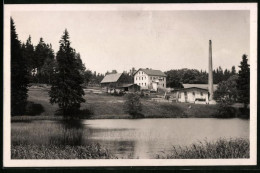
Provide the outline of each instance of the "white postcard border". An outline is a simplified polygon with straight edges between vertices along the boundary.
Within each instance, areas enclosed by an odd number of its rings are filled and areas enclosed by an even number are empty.
[[[211,166],[216,165],[216,166],[239,165],[256,165],[257,161],[257,80],[257,3],[217,3],[219,4],[212,3],[210,4],[47,4],[37,4],[18,5],[14,4],[10,5],[4,5],[4,83],[4,93],[3,136],[3,167],[66,167],[89,166],[97,167],[100,166],[178,166],[201,166],[207,165]],[[250,87],[250,155],[250,159],[117,159],[119,160],[110,159],[68,160],[17,160],[11,159],[11,136],[10,101],[10,17],[12,12],[17,11],[115,11],[118,10],[142,10],[147,11],[152,10],[156,11],[171,10],[250,10]]]

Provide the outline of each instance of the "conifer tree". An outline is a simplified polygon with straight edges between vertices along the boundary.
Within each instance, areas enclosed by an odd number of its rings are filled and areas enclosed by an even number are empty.
[[[57,53],[56,59],[57,63],[57,67],[56,71],[52,85],[51,90],[49,93],[50,99],[51,104],[57,103],[64,117],[72,117],[78,113],[76,112],[80,109],[80,104],[86,100],[83,98],[84,92],[82,87],[83,81],[83,77],[80,73],[80,70],[75,52],[73,48],[71,48],[69,38],[69,34],[66,29],[60,41],[60,45],[59,50]]]
[[[244,54],[242,57],[241,65],[238,67],[240,67],[238,80],[237,82],[237,86],[239,94],[239,101],[243,103],[244,103],[245,109],[249,103],[250,97],[250,70],[248,62],[247,55]]]
[[[11,17],[11,115],[23,115],[25,112],[27,101],[27,96],[28,98],[27,91],[28,91],[27,87],[29,82],[28,79],[28,71],[26,65],[25,59],[23,56],[20,40],[19,42],[18,37],[16,30],[13,19]]]

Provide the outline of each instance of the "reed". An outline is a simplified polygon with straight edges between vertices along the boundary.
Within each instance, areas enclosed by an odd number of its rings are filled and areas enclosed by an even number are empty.
[[[192,144],[191,146],[185,147],[178,146],[178,147],[174,146],[171,152],[171,154],[164,155],[157,155],[156,158],[165,159],[217,159],[238,158],[249,158],[250,154],[249,153],[249,140],[240,138],[235,138],[237,139],[220,139],[214,142],[209,142],[205,141]]]

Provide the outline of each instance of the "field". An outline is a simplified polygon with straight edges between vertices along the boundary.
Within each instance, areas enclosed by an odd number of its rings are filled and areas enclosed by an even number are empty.
[[[147,98],[142,98],[141,100],[143,107],[142,113],[145,118],[187,118],[191,117],[205,118],[213,117],[217,110],[216,105],[203,105],[183,103],[154,102]],[[111,119],[128,118],[132,118],[124,112],[123,107],[124,102],[125,98],[122,96],[113,96],[109,94],[104,93],[100,94],[96,94],[91,92],[86,92],[84,97],[86,102],[81,104],[81,109],[87,111],[91,119]],[[58,108],[58,105],[52,105],[49,103],[48,88],[41,87],[39,88],[30,88],[28,94],[29,96],[28,101],[38,104],[42,105],[44,111],[39,115],[44,116],[48,119],[47,117],[53,116]],[[14,120],[16,117],[11,118]]]

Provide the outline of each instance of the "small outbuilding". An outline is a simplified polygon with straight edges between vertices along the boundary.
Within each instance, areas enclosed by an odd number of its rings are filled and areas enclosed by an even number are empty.
[[[180,89],[174,91],[174,93],[176,97],[176,102],[182,102],[200,104],[209,104],[209,98],[210,94],[208,91],[208,85],[206,84],[183,84],[184,88]],[[217,85],[213,85],[213,88],[214,92],[217,88]]]
[[[135,84],[126,84],[119,87],[119,88],[123,90],[125,92],[135,92],[140,91],[140,87],[141,88],[139,85]]]

